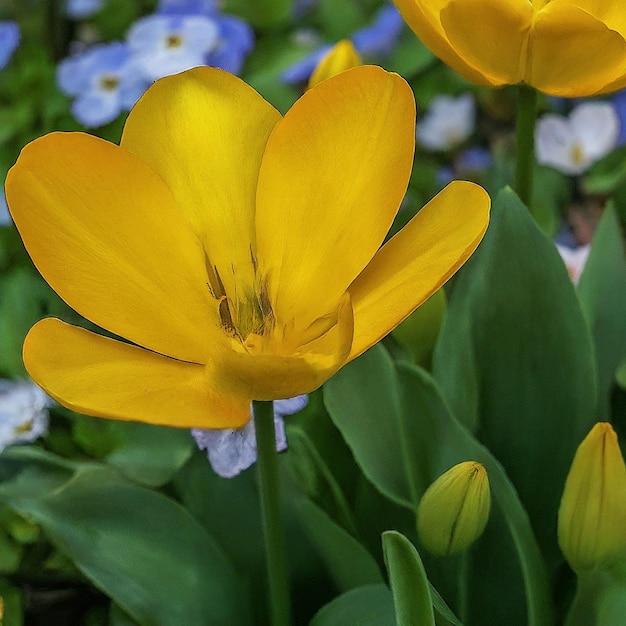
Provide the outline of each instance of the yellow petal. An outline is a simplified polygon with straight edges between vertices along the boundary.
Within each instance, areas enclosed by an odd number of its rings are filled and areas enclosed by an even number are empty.
[[[259,350],[257,355],[234,350],[227,353],[211,372],[211,378],[220,389],[224,389],[228,392],[247,395],[257,400],[273,400],[290,397],[313,391],[333,375],[346,361],[352,341],[353,323],[352,309],[349,294],[344,294],[330,326],[324,334],[305,332],[297,336],[308,342],[300,345],[291,345],[291,339],[288,334],[284,337],[278,336],[273,350],[263,351],[263,339],[259,338]]]
[[[6,185],[8,203],[15,222],[33,261],[46,280],[68,304],[94,323],[147,348],[182,360],[203,362],[212,347],[207,339],[219,331],[207,286],[203,251],[162,180],[134,155],[115,145],[81,133],[53,133],[34,141],[24,148],[16,164],[9,172]]]
[[[515,84],[521,81],[525,75],[528,41],[533,15],[532,5],[524,0],[451,0],[441,12],[441,23],[450,44],[459,56],[469,65],[487,77],[493,85]]]
[[[268,142],[260,171],[257,199],[257,241],[261,275],[267,277],[269,294],[277,320],[289,326],[292,320],[304,328],[317,318],[335,310],[347,287],[369,261],[382,242],[395,216],[406,189],[412,165],[414,145],[415,108],[412,90],[401,77],[372,66],[360,66],[328,79],[306,92],[276,126]]]
[[[440,13],[450,0],[393,0],[396,6],[409,26],[423,43],[437,56],[462,76],[473,83],[481,85],[494,85],[491,78],[467,63],[452,47],[441,24]],[[477,21],[474,15],[470,23],[474,27]]]
[[[453,182],[421,209],[413,219],[384,246],[349,288],[354,312],[354,337],[349,359],[355,358],[383,337],[404,319],[451,277],[474,251],[484,234],[488,224],[490,201],[488,194],[479,186],[468,182]]]
[[[103,337],[49,317],[36,324],[27,335],[24,345],[24,361],[29,374],[44,390],[61,404],[75,411],[94,416],[189,428],[237,428],[248,422],[251,399],[214,391],[209,383],[205,366],[177,361],[131,345]]]
[[[351,41],[346,39],[339,42],[326,54],[318,64],[311,76],[309,80],[308,87],[310,88],[322,81],[336,75],[345,70],[362,65],[362,60]]]
[[[526,81],[539,90],[552,95],[578,97],[594,94],[623,75],[626,69],[626,43],[623,36],[614,31],[588,13],[568,3],[554,1],[547,4],[537,15],[533,34],[529,72]]]
[[[233,302],[237,301],[237,290],[253,287],[254,220],[256,185],[261,159],[269,133],[280,118],[280,114],[255,91],[236,76],[213,68],[200,67],[157,81],[144,95],[132,110],[125,125],[121,145],[139,156],[165,181],[195,231],[204,243],[211,264],[217,267],[226,294]]]

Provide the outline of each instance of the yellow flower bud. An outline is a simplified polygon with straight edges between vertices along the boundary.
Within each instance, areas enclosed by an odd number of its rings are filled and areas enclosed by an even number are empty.
[[[345,39],[338,42],[322,59],[316,67],[309,80],[308,88],[310,88],[326,79],[336,75],[344,71],[363,64],[362,59],[354,47],[350,40]]]
[[[566,481],[559,511],[558,526],[559,545],[572,568],[577,572],[593,569],[613,560],[626,552],[626,468],[614,430],[609,423],[597,423],[580,445],[576,453]]]
[[[440,556],[449,556],[463,551],[482,534],[488,520],[490,508],[490,491],[487,473],[483,465],[472,461],[467,461],[453,467],[438,478],[425,492],[418,506],[417,519],[417,527],[420,539],[426,548],[433,553]]]

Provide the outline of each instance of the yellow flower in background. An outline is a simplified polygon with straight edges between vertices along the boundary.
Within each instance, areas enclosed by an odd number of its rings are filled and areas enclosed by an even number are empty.
[[[576,453],[567,478],[558,516],[558,534],[559,544],[572,569],[579,573],[590,570],[626,555],[626,469],[616,434],[609,423],[597,423],[580,445]]]
[[[308,82],[308,89],[322,81],[338,74],[341,72],[363,64],[362,60],[351,41],[346,39],[338,42],[322,59],[317,65]]]
[[[626,12],[621,2],[606,0],[394,0],[405,20],[421,41],[446,63],[469,81],[482,85],[499,86],[523,82],[545,93],[560,96],[578,97],[613,91],[626,86]]]
[[[417,517],[417,528],[420,539],[428,550],[437,556],[448,556],[460,553],[466,549],[482,534],[489,518],[491,499],[488,475],[483,465],[473,461],[466,461],[456,465],[437,478],[426,490],[418,506]]]
[[[34,325],[24,343],[24,362],[31,376],[62,405],[89,415],[185,427],[236,428],[248,422],[251,401],[292,397],[316,389],[339,368],[377,342],[442,285],[476,248],[487,226],[490,201],[484,189],[470,183],[452,183],[420,211],[412,221],[381,248],[406,190],[413,162],[415,113],[414,96],[404,79],[373,66],[361,66],[324,81],[304,94],[283,117],[249,86],[228,72],[202,67],[157,81],[142,97],[128,117],[119,146],[82,133],[52,133],[27,145],[7,177],[7,200],[15,222],[35,265],[58,294],[86,319],[128,342],[102,336],[51,318]]]

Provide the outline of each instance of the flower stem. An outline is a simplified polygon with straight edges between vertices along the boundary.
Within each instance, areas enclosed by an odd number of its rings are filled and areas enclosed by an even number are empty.
[[[278,463],[278,454],[276,450],[273,405],[272,401],[253,401],[258,458],[258,473],[260,489],[261,508],[269,586],[269,600],[272,626],[288,626],[290,622],[289,592],[283,526],[281,518]]]
[[[537,92],[531,87],[522,84],[518,86],[518,100],[516,130],[516,150],[517,156],[515,190],[522,201],[529,209],[532,196],[532,182],[534,162],[534,134],[537,104]]]

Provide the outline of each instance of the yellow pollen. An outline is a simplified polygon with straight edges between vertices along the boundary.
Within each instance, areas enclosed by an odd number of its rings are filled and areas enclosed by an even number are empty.
[[[570,156],[573,163],[577,165],[581,164],[585,159],[585,155],[584,150],[582,146],[578,141],[572,147],[570,152]]]
[[[166,37],[166,48],[176,48],[181,47],[183,43],[183,38],[179,35],[173,34]]]
[[[17,436],[30,432],[32,430],[33,424],[32,420],[28,420],[14,428],[14,435]]]
[[[103,90],[108,91],[112,91],[116,89],[119,84],[119,80],[117,76],[113,75],[103,75],[100,80],[100,86]]]

